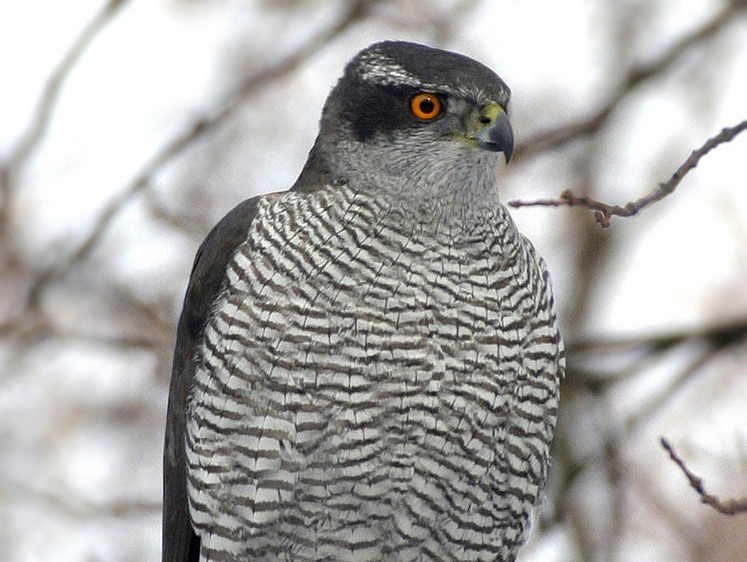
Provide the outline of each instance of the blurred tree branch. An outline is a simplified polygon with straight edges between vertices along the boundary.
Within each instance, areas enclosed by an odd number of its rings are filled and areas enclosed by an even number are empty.
[[[699,148],[693,151],[668,180],[660,183],[648,194],[636,200],[629,202],[622,206],[607,204],[586,196],[576,196],[570,190],[566,190],[561,193],[559,199],[542,199],[531,201],[514,200],[507,203],[514,208],[529,206],[580,206],[594,211],[594,217],[602,228],[610,227],[610,220],[612,216],[625,217],[632,217],[645,208],[663,199],[674,192],[684,177],[697,166],[701,158],[718,146],[724,143],[728,143],[747,128],[747,119],[733,127],[726,127],[717,135],[709,139]]]
[[[513,155],[514,160],[533,156],[564,147],[570,143],[593,135],[604,127],[616,108],[638,88],[649,80],[660,76],[670,69],[686,51],[712,38],[728,26],[733,20],[747,8],[747,0],[732,0],[717,14],[693,31],[685,35],[676,41],[653,62],[641,64],[629,69],[614,95],[594,113],[587,117],[581,117],[568,124],[538,134],[517,146]]]
[[[103,234],[118,214],[131,199],[149,185],[152,179],[162,168],[194,143],[227,121],[246,100],[260,88],[292,72],[338,36],[369,14],[371,9],[383,0],[357,0],[348,5],[338,20],[327,28],[322,30],[295,52],[272,65],[249,76],[229,95],[213,109],[188,124],[182,133],[170,141],[145,164],[130,183],[106,205],[91,228],[74,249],[55,263],[41,271],[32,281],[27,294],[25,309],[36,307],[42,293],[54,281],[64,276],[77,264],[86,258],[99,243]],[[90,41],[79,39],[72,50],[76,55],[66,57],[74,62]],[[61,67],[57,81],[61,83],[73,67],[69,62]],[[113,0],[109,6],[118,8],[125,0]],[[87,37],[93,24],[83,32],[82,37]],[[55,99],[59,86],[53,89],[51,97]],[[109,14],[110,10],[105,9],[103,13]]]
[[[666,400],[693,374],[724,350],[747,342],[747,318],[732,323],[708,327],[698,327],[688,330],[679,330],[666,333],[636,336],[630,338],[608,339],[601,338],[572,341],[568,343],[568,360],[569,368],[573,373],[573,384],[582,385],[595,394],[599,394],[612,385],[639,372],[654,360],[663,358],[666,352],[685,344],[700,344],[703,348],[673,380],[657,393],[657,397],[649,400],[647,405],[631,416],[627,424],[629,430],[658,410]],[[633,356],[631,362],[623,365],[613,373],[596,373],[583,367],[584,357],[592,357],[597,361],[609,362],[612,354]]]
[[[36,486],[30,486],[24,483],[13,482],[15,483],[6,483],[10,496],[22,496],[27,503],[29,500],[44,504],[47,510],[55,509],[77,519],[88,519],[95,520],[107,517],[118,518],[136,517],[145,514],[160,514],[162,507],[161,502],[130,500],[117,500],[110,502],[94,502],[84,498],[70,490],[59,490],[49,491]]]
[[[634,336],[627,338],[599,338],[579,339],[568,343],[568,355],[577,356],[584,353],[593,353],[599,355],[618,352],[643,347],[656,353],[670,349],[674,346],[684,342],[703,341],[719,347],[724,347],[740,341],[747,337],[747,318],[727,324],[694,328],[655,334]]]
[[[704,373],[704,367],[723,355],[724,351],[742,346],[747,342],[747,317],[731,323],[651,334],[636,335],[626,338],[593,338],[568,341],[568,372],[562,392],[566,403],[575,395],[587,396],[582,403],[588,405],[590,399],[604,405],[618,383],[642,372],[648,367],[662,364],[671,356],[666,353],[687,346],[696,352],[663,386],[649,393],[636,409],[628,413],[623,424],[610,428],[599,427],[603,446],[599,454],[604,456],[578,459],[568,449],[573,447],[565,441],[574,437],[565,435],[562,430],[556,437],[557,463],[561,468],[558,506],[553,520],[557,523],[570,514],[575,528],[574,534],[583,560],[597,560],[597,545],[588,535],[582,514],[575,514],[570,497],[577,481],[596,467],[603,466],[611,494],[608,527],[604,542],[608,550],[621,539],[625,490],[632,476],[627,468],[623,453],[628,449],[628,440],[642,423],[651,423],[654,416],[668,404],[682,387],[696,375]],[[595,371],[584,365],[589,362],[604,366],[604,371]],[[588,412],[579,415],[589,416]]]
[[[110,0],[81,32],[57,66],[52,72],[44,87],[37,107],[26,130],[6,163],[0,170],[0,225],[7,225],[7,215],[9,211],[11,196],[17,179],[31,156],[44,138],[63,85],[72,72],[78,62],[94,40],[125,4],[128,0]]]
[[[668,453],[672,461],[675,462],[686,476],[691,487],[697,492],[701,499],[702,503],[708,505],[719,512],[726,515],[734,515],[742,513],[747,513],[747,497],[723,500],[716,496],[706,492],[702,478],[696,476],[679,456],[666,438],[661,437],[660,442],[662,446]]]

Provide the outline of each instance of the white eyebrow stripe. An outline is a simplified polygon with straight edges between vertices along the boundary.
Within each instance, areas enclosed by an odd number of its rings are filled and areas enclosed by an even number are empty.
[[[416,77],[397,64],[387,57],[375,52],[371,52],[361,57],[359,67],[361,78],[365,81],[374,83],[385,86],[395,85],[418,86],[426,86]]]

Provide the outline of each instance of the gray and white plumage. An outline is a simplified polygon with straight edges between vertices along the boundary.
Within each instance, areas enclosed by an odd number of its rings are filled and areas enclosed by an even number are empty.
[[[548,468],[548,450],[554,431],[563,354],[546,267],[499,201],[495,173],[501,150],[509,157],[514,140],[505,114],[510,90],[491,70],[467,57],[410,43],[383,41],[361,52],[351,61],[324,106],[320,133],[298,180],[290,191],[255,197],[236,207],[211,231],[197,254],[179,325],[174,360],[164,456],[164,561],[513,561],[523,541]],[[413,114],[413,97],[422,92],[436,96],[442,112],[428,121]]]

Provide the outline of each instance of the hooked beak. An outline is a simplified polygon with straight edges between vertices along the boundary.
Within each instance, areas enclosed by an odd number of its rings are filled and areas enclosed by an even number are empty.
[[[513,132],[505,111],[498,103],[492,103],[487,105],[480,111],[479,120],[479,126],[481,127],[473,137],[479,147],[488,150],[499,152],[503,152],[507,163],[509,162],[513,152],[514,142]]]

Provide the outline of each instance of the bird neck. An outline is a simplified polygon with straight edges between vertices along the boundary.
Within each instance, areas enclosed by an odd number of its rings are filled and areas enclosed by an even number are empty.
[[[313,191],[324,186],[344,185],[353,191],[374,199],[406,220],[439,229],[447,227],[452,231],[459,230],[470,231],[508,216],[500,202],[495,171],[500,157],[496,154],[467,146],[455,148],[453,143],[426,147],[419,152],[410,146],[394,150],[389,146],[379,148],[370,144],[364,146],[338,139],[337,144],[324,146],[317,141],[302,172],[293,188],[297,191]]]

